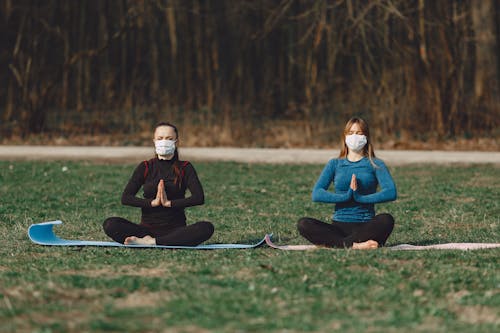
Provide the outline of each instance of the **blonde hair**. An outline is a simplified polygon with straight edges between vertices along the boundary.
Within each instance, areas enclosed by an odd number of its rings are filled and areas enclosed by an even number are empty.
[[[361,118],[357,117],[352,117],[346,124],[343,132],[341,136],[341,143],[342,147],[338,158],[346,158],[348,153],[348,148],[345,142],[346,135],[354,124],[358,124],[367,139],[367,143],[363,149],[363,155],[367,157],[370,161],[372,165],[376,166],[373,160],[376,156],[370,138],[369,127],[366,121]]]

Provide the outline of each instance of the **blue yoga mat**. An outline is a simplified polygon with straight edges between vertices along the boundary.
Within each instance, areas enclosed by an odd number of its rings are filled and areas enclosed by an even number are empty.
[[[174,246],[152,245],[125,245],[120,243],[107,241],[70,240],[60,238],[54,234],[53,226],[60,225],[64,222],[58,220],[41,223],[31,225],[28,230],[28,236],[32,242],[40,245],[55,246],[90,246],[113,247],[150,248],[181,249],[202,250],[225,249],[249,249],[258,247],[265,243],[265,238],[254,244],[213,244],[193,246]]]

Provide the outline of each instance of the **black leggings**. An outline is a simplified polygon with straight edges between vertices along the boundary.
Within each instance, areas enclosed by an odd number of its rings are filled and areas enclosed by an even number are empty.
[[[383,246],[394,228],[394,218],[389,214],[378,214],[371,220],[367,222],[341,222],[333,221],[332,224],[325,223],[316,219],[305,217],[300,219],[297,226],[300,234],[305,238],[314,244],[330,247],[337,247],[341,248],[348,247],[352,247],[353,242],[359,243],[369,240],[374,240],[378,242],[380,246]]]
[[[124,243],[125,238],[130,236],[143,237],[147,235],[156,238],[156,245],[183,246],[196,246],[209,239],[212,235],[214,231],[214,226],[209,222],[203,221],[188,225],[182,224],[173,226],[169,225],[164,225],[158,226],[142,224],[137,224],[120,217],[110,217],[104,221],[103,225],[104,231],[108,236],[117,242]]]

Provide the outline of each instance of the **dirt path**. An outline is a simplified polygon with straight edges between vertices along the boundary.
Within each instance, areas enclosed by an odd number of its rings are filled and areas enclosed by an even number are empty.
[[[150,158],[153,153],[153,149],[149,147],[113,147],[91,146],[12,146],[2,145],[0,149],[0,160],[86,160],[116,162],[135,162]],[[181,148],[181,158],[192,161],[230,161],[250,163],[311,163],[322,164],[338,154],[337,149],[269,149],[247,148]],[[385,150],[378,150],[377,155],[389,165],[397,165],[435,163],[447,164],[454,163],[472,164],[477,163],[488,163],[500,165],[500,152],[451,151]]]

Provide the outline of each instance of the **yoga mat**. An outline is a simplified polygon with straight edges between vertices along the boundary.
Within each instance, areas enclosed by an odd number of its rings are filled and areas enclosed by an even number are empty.
[[[265,241],[267,245],[273,248],[283,250],[312,250],[316,249],[325,248],[326,247],[321,247],[314,245],[278,245],[274,244],[271,240],[271,235],[267,234],[269,235],[265,235]]]
[[[449,250],[472,250],[492,248],[500,247],[500,243],[447,243],[443,244],[438,244],[421,246],[406,244],[402,244],[389,247],[384,247],[391,250],[428,250],[432,249]],[[278,245],[274,244],[271,240],[271,235],[266,235],[264,239],[267,245],[273,248],[283,250],[306,250],[323,249],[327,249],[324,247],[313,245]]]
[[[60,238],[54,234],[53,226],[60,225],[64,222],[58,220],[41,223],[31,225],[28,230],[28,236],[32,242],[40,245],[55,246],[90,246],[113,247],[155,248],[174,249],[208,250],[221,249],[246,249],[255,248],[265,243],[265,239],[263,239],[257,243],[253,244],[212,244],[193,246],[175,246],[153,245],[125,245],[120,243],[109,241],[70,240]]]
[[[473,250],[482,249],[495,248],[500,247],[500,243],[442,243],[444,244],[423,245],[419,245],[403,244],[387,247],[392,250],[428,250],[432,249],[443,250]]]

